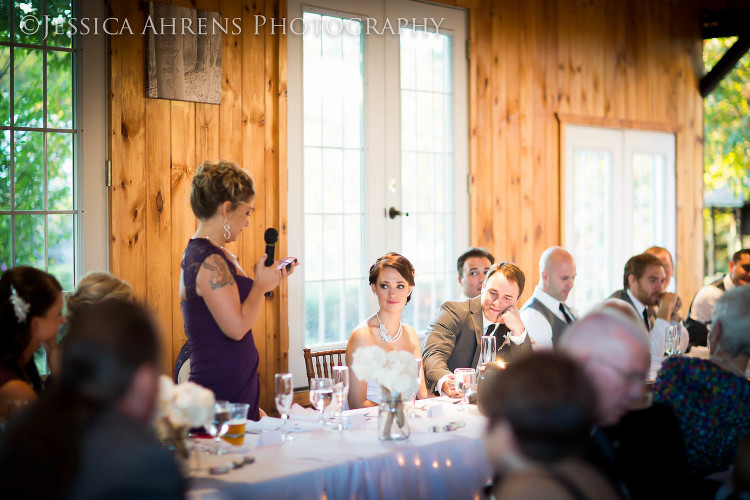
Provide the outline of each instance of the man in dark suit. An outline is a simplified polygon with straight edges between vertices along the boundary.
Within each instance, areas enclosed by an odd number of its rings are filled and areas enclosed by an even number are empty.
[[[649,346],[641,326],[618,311],[610,309],[591,313],[578,321],[564,332],[558,346],[560,350],[577,360],[589,376],[597,396],[597,426],[592,430],[589,456],[591,463],[599,468],[619,490],[624,498],[659,498],[678,497],[689,482],[686,456],[677,420],[669,407],[655,404],[645,409],[632,410],[644,397],[645,378],[649,367]]]
[[[663,261],[648,252],[631,257],[626,263],[623,276],[624,288],[613,293],[609,298],[618,298],[630,304],[638,315],[643,320],[649,335],[650,352],[654,370],[652,370],[651,378],[656,375],[652,372],[657,369],[665,353],[664,343],[666,330],[670,323],[680,324],[681,319],[679,312],[681,305],[681,300],[676,294],[663,291],[666,280],[666,274]],[[687,349],[688,341],[686,332],[680,339],[680,348],[683,352]],[[656,314],[649,307],[658,306]]]
[[[423,350],[423,355],[426,380],[429,389],[455,397],[459,395],[454,386],[453,371],[458,367],[477,367],[481,335],[493,335],[497,338],[498,358],[509,362],[531,351],[531,342],[521,319],[517,304],[525,283],[525,275],[517,265],[504,261],[493,265],[488,272],[480,296],[464,301],[450,301],[443,304],[437,317],[428,327]]]

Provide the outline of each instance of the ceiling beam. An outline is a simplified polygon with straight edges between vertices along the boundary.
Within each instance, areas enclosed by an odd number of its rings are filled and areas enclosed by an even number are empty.
[[[739,60],[750,48],[750,34],[745,34],[740,36],[724,55],[713,67],[710,72],[702,77],[700,83],[700,93],[704,99],[720,82],[724,77],[736,64]]]

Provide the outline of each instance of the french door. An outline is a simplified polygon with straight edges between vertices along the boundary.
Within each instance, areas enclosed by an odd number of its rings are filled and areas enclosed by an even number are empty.
[[[416,269],[416,286],[411,300],[404,312],[403,321],[422,331],[445,300],[457,298],[455,260],[468,244],[468,130],[465,13],[461,10],[408,1],[353,2],[335,1],[307,3],[291,0],[288,7],[288,33],[289,254],[301,257],[300,274],[289,281],[290,366],[298,387],[305,383],[302,347],[317,349],[344,347],[352,329],[378,309],[368,283],[368,269],[379,256],[391,250],[402,254],[410,260]]]

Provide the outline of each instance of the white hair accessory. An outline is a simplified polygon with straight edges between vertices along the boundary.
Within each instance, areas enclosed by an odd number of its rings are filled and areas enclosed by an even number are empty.
[[[14,312],[17,319],[20,324],[26,322],[28,312],[30,308],[30,304],[25,301],[20,296],[17,291],[12,284],[10,287],[11,294],[10,295],[10,301],[14,308]]]

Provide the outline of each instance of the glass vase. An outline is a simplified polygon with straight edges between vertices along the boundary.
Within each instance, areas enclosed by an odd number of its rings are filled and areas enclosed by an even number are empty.
[[[410,434],[408,419],[408,414],[402,395],[397,393],[391,393],[387,388],[381,387],[381,400],[379,405],[378,422],[378,436],[380,440],[403,440],[408,438]]]

